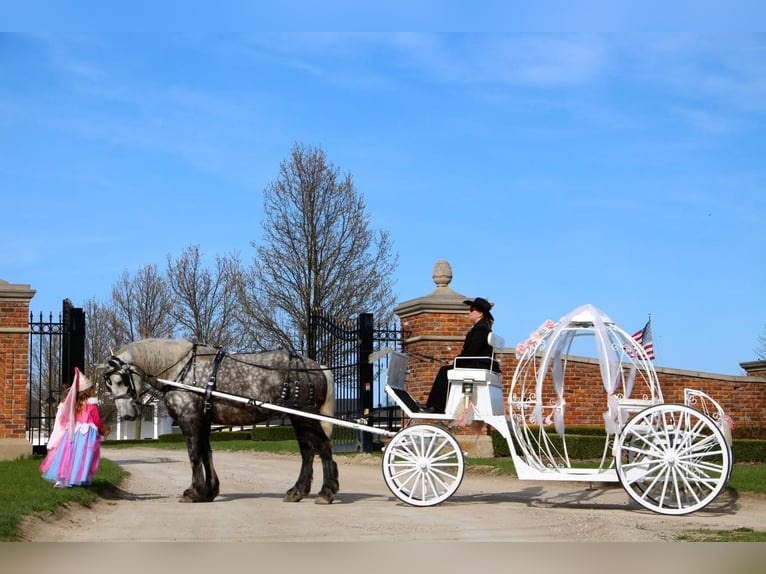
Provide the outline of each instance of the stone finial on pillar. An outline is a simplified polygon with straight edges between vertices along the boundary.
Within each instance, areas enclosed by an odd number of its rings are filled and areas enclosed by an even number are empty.
[[[436,285],[436,290],[447,288],[453,279],[452,269],[448,261],[441,259],[436,262],[433,269],[432,279]]]

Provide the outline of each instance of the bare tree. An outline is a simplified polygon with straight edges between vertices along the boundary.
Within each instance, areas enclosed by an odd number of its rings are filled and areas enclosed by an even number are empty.
[[[127,342],[119,338],[119,334],[126,331],[119,326],[114,309],[91,298],[85,302],[84,310],[86,321],[85,359],[85,376],[95,382],[101,380],[105,367],[105,363],[109,356],[123,344]],[[101,416],[107,422],[115,416],[115,408],[112,401],[108,400],[109,396],[103,385],[97,385]]]
[[[123,332],[117,334],[121,341],[130,342],[151,337],[169,337],[173,335],[176,324],[171,314],[174,304],[173,298],[165,280],[159,273],[156,265],[146,265],[137,271],[134,278],[125,270],[112,290],[112,301],[117,325]]]
[[[84,308],[86,320],[85,362],[86,374],[89,378],[95,374],[98,366],[104,362],[112,352],[129,341],[120,338],[120,334],[126,331],[119,325],[114,308],[106,304],[102,304],[92,298],[86,301]]]
[[[133,278],[126,270],[112,289],[112,302],[114,335],[117,340],[125,343],[151,337],[170,337],[174,334],[176,323],[171,313],[174,307],[174,299],[166,281],[159,273],[156,265],[146,265],[138,270]],[[135,438],[140,440],[143,414],[135,420]],[[142,400],[147,404],[156,401],[157,397],[147,396]]]
[[[235,255],[217,256],[215,267],[212,271],[204,267],[199,246],[188,246],[176,260],[168,256],[167,278],[169,286],[174,296],[175,305],[172,313],[181,330],[181,335],[195,341],[228,347],[235,342],[233,320],[237,304],[235,283],[229,280],[238,273],[239,261]]]
[[[295,144],[288,160],[281,162],[279,176],[264,189],[263,243],[252,242],[256,252],[252,266],[242,275],[239,290],[243,313],[240,324],[247,342],[257,348],[282,347],[304,349],[311,355],[316,351],[308,337],[311,312],[318,309],[342,319],[361,312],[371,312],[381,316],[389,316],[395,303],[392,276],[398,262],[387,231],[370,231],[370,220],[363,197],[357,192],[350,174],[343,175],[327,161],[324,150]]]
[[[766,360],[766,329],[764,333],[758,336],[758,346],[755,351],[759,359]]]

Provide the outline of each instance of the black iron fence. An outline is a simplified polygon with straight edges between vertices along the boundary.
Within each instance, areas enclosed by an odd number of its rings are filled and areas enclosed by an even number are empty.
[[[41,312],[36,320],[32,313],[29,320],[29,352],[26,427],[27,437],[32,445],[34,454],[45,454],[46,444],[54,423],[57,407],[66,389],[72,384],[75,366],[84,371],[85,320],[83,309],[74,308],[69,300],[65,300],[61,313],[55,321],[53,313],[49,313],[46,320]]]
[[[372,313],[362,313],[354,320],[339,320],[321,312],[315,312],[311,318],[310,340],[314,349],[310,354],[314,354],[313,358],[331,369],[334,376],[336,399],[336,418],[357,422],[363,420],[367,424],[397,431],[401,424],[401,414],[384,390],[385,377],[388,360],[385,354],[381,359],[370,361],[370,355],[387,347],[399,350],[403,336],[401,330],[394,325],[375,325]],[[336,451],[357,450],[369,453],[378,447],[379,436],[335,425],[332,439]]]

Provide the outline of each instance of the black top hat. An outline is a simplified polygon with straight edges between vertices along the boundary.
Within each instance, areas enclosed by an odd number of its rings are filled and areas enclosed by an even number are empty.
[[[489,301],[480,297],[478,297],[473,300],[463,300],[464,304],[468,305],[471,307],[475,308],[481,312],[491,320],[494,320],[490,312],[490,311],[493,306]]]

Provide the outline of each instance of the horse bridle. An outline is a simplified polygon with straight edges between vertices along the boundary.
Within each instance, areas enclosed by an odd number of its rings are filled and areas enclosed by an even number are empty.
[[[133,377],[136,375],[140,376],[142,380],[146,381],[152,377],[141,369],[131,364],[124,361],[114,354],[109,359],[107,363],[110,367],[103,375],[107,388],[112,389],[111,377],[116,374],[119,375],[123,384],[128,389],[125,393],[118,395],[112,394],[112,400],[129,398],[136,402],[141,395],[150,392],[150,388],[145,386],[140,395],[137,391]],[[193,364],[197,355],[197,344],[195,343],[190,351],[188,360],[178,375],[177,380],[183,381],[190,368]],[[167,372],[183,360],[183,358],[177,362],[162,371]],[[220,362],[218,355],[215,361]]]
[[[107,387],[111,392],[112,384],[111,377],[116,374],[119,375],[123,384],[128,389],[125,393],[118,395],[112,394],[112,400],[127,398],[136,401],[139,397],[133,377],[135,375],[139,375],[145,380],[147,376],[136,367],[123,361],[118,356],[112,356],[108,361],[109,368],[103,375]]]

